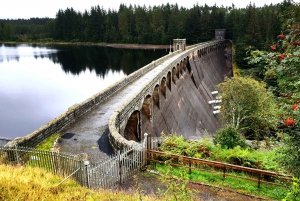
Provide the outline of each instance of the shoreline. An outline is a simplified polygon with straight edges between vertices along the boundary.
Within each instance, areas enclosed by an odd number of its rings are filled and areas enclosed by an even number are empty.
[[[43,45],[69,45],[88,46],[93,46],[110,47],[114,48],[131,49],[170,49],[170,46],[168,45],[162,45],[144,44],[127,44],[109,43],[99,43],[81,42],[74,42],[76,43],[68,42],[0,42],[3,44],[24,44]]]

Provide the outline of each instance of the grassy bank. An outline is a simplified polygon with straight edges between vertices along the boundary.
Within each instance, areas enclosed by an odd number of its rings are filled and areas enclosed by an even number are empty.
[[[67,180],[62,184],[58,186],[58,185],[63,179],[63,177],[53,175],[45,170],[37,168],[25,167],[19,166],[17,167],[5,165],[0,165],[0,200],[16,200],[20,201],[31,200],[29,201],[42,200],[46,201],[61,200],[67,201],[70,200],[102,200],[112,200],[116,201],[120,200],[124,201],[145,200],[151,201],[158,200],[158,198],[151,195],[149,196],[142,196],[135,193],[131,193],[120,191],[101,190],[97,191],[93,191],[86,188],[82,187],[75,182],[71,180]]]

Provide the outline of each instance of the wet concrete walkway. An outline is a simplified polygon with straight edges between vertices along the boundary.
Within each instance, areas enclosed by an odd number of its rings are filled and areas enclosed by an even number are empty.
[[[180,53],[171,58],[126,86],[114,94],[108,99],[100,104],[91,111],[78,120],[74,123],[67,129],[61,132],[62,136],[58,143],[58,147],[61,152],[69,153],[73,155],[79,154],[88,156],[87,161],[88,159],[92,165],[102,160],[106,159],[110,155],[114,154],[109,142],[108,137],[109,132],[108,127],[108,122],[110,117],[116,109],[120,106],[134,94],[140,91],[144,85],[155,77],[159,73],[168,65],[181,56],[184,53]]]

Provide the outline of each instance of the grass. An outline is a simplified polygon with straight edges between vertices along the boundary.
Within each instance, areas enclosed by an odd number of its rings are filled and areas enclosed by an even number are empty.
[[[212,173],[193,170],[191,174],[184,174],[188,179],[195,182],[199,182],[211,185],[233,189],[236,191],[241,193],[254,195],[264,197],[269,199],[280,200],[284,198],[288,189],[284,187],[269,185],[265,184],[261,184],[259,189],[257,182],[253,182],[251,181],[228,177],[223,181],[223,176],[218,174],[212,174]],[[164,174],[170,171],[170,166],[159,164],[156,165],[156,170]],[[172,175],[179,178],[183,169],[178,167],[173,167]],[[243,174],[239,174],[237,175],[247,177]]]
[[[39,200],[49,201],[58,200],[62,200],[66,201],[73,200],[90,200],[88,201],[96,200],[107,201],[111,200],[118,201],[124,201],[147,200],[149,201],[158,200],[158,198],[154,196],[141,196],[135,192],[129,193],[121,191],[117,191],[103,190],[93,191],[86,188],[82,187],[72,180],[66,180],[62,185],[58,186],[58,185],[63,179],[62,177],[54,175],[42,169],[29,167],[17,166],[0,165],[0,200],[7,200],[22,201],[28,200],[32,201]]]
[[[40,167],[50,171],[52,170],[51,156],[47,154],[43,154],[44,151],[49,152],[53,146],[56,139],[60,138],[60,134],[54,134],[46,139],[41,143],[34,149],[36,153],[26,153],[24,157],[23,157],[26,162],[26,157],[27,159],[26,166],[35,167]]]
[[[56,140],[57,139],[61,137],[60,134],[53,134],[53,135],[49,137],[46,139],[36,147],[37,150],[46,151],[50,151],[51,148],[53,148],[54,143]]]

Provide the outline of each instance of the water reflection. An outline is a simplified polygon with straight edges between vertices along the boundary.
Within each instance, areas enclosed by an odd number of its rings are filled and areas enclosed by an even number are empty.
[[[19,58],[22,57],[33,57],[37,58],[39,57],[43,58],[43,57],[54,53],[58,53],[56,49],[50,49],[45,47],[41,47],[26,45],[27,44],[17,45],[6,45],[2,44],[0,48],[0,62],[6,61],[15,60],[19,61]]]
[[[71,106],[76,103],[79,103],[102,90],[143,66],[160,57],[166,54],[165,50],[156,51],[150,50],[129,50],[99,47],[77,46],[68,46],[64,45],[56,46],[24,45],[0,45],[0,136],[4,137],[13,138],[30,133],[67,110]]]
[[[65,73],[70,73],[74,75],[78,75],[86,70],[93,71],[101,77],[105,77],[109,70],[116,71],[123,71],[127,75],[137,70],[143,66],[167,54],[167,50],[147,50],[125,49],[121,49],[108,47],[90,46],[66,45],[50,45],[46,46],[38,45],[6,45],[2,44],[0,50],[0,63],[5,60],[8,61],[15,60],[19,61],[20,57],[48,58],[55,64],[60,64]]]
[[[119,49],[107,47],[98,47],[94,46],[90,47],[84,46],[66,46],[63,51],[58,51],[58,53],[50,56],[51,60],[55,63],[60,63],[63,70],[67,73],[71,73],[74,75],[80,74],[80,72],[88,70],[91,71],[95,71],[98,76],[103,77],[107,74],[108,70],[117,71],[123,71],[127,75],[135,71],[141,67],[162,56],[166,54],[164,50],[155,51],[153,50],[141,50],[123,49]]]

